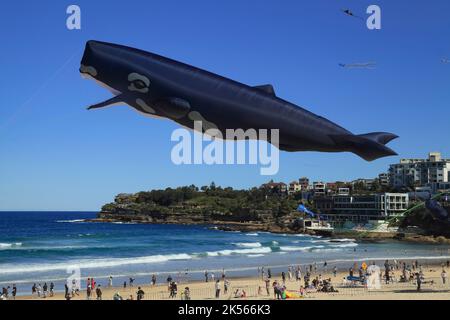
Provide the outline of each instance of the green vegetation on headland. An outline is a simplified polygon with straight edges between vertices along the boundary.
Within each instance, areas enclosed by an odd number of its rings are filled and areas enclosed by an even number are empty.
[[[104,205],[99,217],[103,219],[116,219],[152,223],[219,224],[224,225],[241,225],[242,229],[254,230],[259,229],[275,229],[288,231],[290,220],[295,219],[296,210],[302,194],[282,195],[275,190],[260,188],[253,188],[249,190],[235,190],[231,188],[220,188],[213,184],[199,188],[195,186],[181,187],[175,189],[155,190],[133,194],[120,194],[116,197],[114,202]]]

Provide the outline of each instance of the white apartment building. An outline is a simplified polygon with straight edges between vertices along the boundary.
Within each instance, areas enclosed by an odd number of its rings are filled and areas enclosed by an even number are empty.
[[[407,187],[417,186],[421,186],[437,184],[450,182],[450,159],[443,159],[440,153],[436,152],[429,153],[428,159],[402,159],[399,164],[394,164],[390,166],[389,173],[389,181],[392,187],[396,187],[409,186]]]

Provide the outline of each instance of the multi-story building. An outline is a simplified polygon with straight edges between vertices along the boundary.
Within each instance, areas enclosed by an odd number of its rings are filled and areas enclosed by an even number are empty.
[[[389,174],[387,173],[382,173],[378,175],[378,181],[380,186],[385,187],[389,186]]]
[[[326,193],[326,183],[322,182],[313,182],[313,188],[314,196],[324,196]]]
[[[291,194],[296,193],[302,191],[302,186],[299,182],[295,181],[294,181],[290,183],[288,189],[288,193]]]
[[[371,189],[373,185],[375,179],[365,179],[362,178],[355,180],[351,183],[354,189],[356,189],[358,185],[360,185],[365,189]]]
[[[436,152],[429,153],[428,159],[401,159],[399,164],[394,164],[390,166],[389,173],[389,177],[390,185],[394,187],[409,187],[431,185],[450,182],[450,159],[443,159],[440,153]]]
[[[309,188],[309,179],[307,177],[303,177],[299,179],[299,183],[301,186],[302,191],[307,191]]]
[[[408,209],[409,203],[409,197],[408,193],[382,193],[378,194],[349,196],[351,195],[337,195],[330,197],[324,197],[315,199],[316,208],[331,221],[336,222],[343,222],[347,221],[360,222],[366,222],[372,220],[384,220],[388,218],[400,215]]]

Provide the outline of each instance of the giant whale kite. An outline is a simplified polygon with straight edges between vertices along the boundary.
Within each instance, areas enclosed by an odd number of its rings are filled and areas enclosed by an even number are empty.
[[[95,80],[112,91],[115,97],[87,109],[96,109],[118,104],[126,104],[147,115],[170,119],[185,127],[194,129],[194,122],[202,121],[202,130],[217,129],[225,136],[228,129],[257,130],[279,129],[279,149],[286,151],[352,152],[368,161],[397,154],[384,145],[398,137],[392,133],[379,132],[357,135],[328,120],[276,96],[273,85],[249,86],[174,60],[140,50],[120,45],[96,41],[88,41],[81,63],[80,71],[82,75]]]

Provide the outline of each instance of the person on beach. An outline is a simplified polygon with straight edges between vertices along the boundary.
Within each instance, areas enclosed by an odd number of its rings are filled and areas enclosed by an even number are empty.
[[[123,300],[123,299],[119,292],[116,292],[113,297],[113,300],[116,301]]]
[[[182,298],[185,300],[191,300],[190,294],[190,290],[189,287],[185,287]]]
[[[420,273],[416,273],[416,279],[417,287],[417,291],[419,292],[421,291],[422,277],[421,278]]]
[[[270,280],[272,276],[271,272],[271,269],[269,268],[267,272],[267,275]]]
[[[36,294],[37,290],[37,287],[35,282],[32,287],[32,295]]]
[[[170,293],[169,298],[176,298],[177,294],[177,283],[174,281],[172,281],[170,285]]]
[[[324,272],[326,273],[327,271],[327,267],[328,265],[326,260],[323,265]]]
[[[156,276],[154,273],[152,276],[151,282],[152,286],[155,286],[156,284],[157,278],[156,280]]]
[[[137,296],[137,300],[143,300],[145,295],[145,292],[140,288],[142,287],[138,287]]]
[[[13,284],[12,293],[13,300],[15,300],[17,293],[17,288],[15,284]]]
[[[48,294],[48,286],[46,282],[45,281],[43,288],[43,298],[46,298]]]
[[[213,271],[211,274],[211,281],[214,282],[215,278],[215,274]]]
[[[2,290],[2,294],[6,301],[7,298],[8,300],[9,294],[9,287],[5,288],[7,287],[3,287]]]
[[[38,297],[41,297],[42,289],[42,288],[41,284],[38,284],[37,289],[37,293]]]
[[[285,285],[286,281],[286,275],[284,271],[281,273],[281,274],[283,285]]]
[[[66,298],[69,294],[69,286],[67,285],[67,281],[64,286],[65,288],[65,296]]]
[[[336,277],[337,275],[337,268],[335,265],[333,268],[333,276]]]
[[[222,272],[221,277],[223,282],[224,279],[225,281],[226,276],[225,269],[223,269]]]
[[[443,269],[441,275],[443,285],[444,285],[446,284],[447,274],[445,270],[446,269]]]
[[[54,284],[52,281],[50,284],[50,297],[53,297],[54,295]]]
[[[301,268],[299,265],[296,270],[296,281],[301,281]]]
[[[112,287],[113,285],[113,278],[111,274],[109,277],[108,283],[108,287]]]
[[[96,297],[97,295],[96,299],[98,300],[102,300],[102,294],[101,285],[99,284],[96,289]]]
[[[205,281],[206,282],[208,282],[209,278],[209,274],[207,270],[206,269],[204,273]]]
[[[288,268],[288,277],[289,281],[292,281],[292,268],[290,265]]]
[[[91,286],[90,283],[87,287],[86,294],[86,299],[89,300],[91,299],[92,289],[91,291]]]
[[[123,286],[124,289],[126,289],[127,285],[127,283],[128,282],[124,281]]]
[[[135,279],[131,277],[129,279],[129,287],[133,287],[134,285],[134,283]]]
[[[215,295],[216,299],[219,299],[220,295],[220,282],[218,279],[215,284]]]
[[[228,279],[225,279],[224,282],[224,294],[227,294],[228,292],[229,287],[230,283]]]

